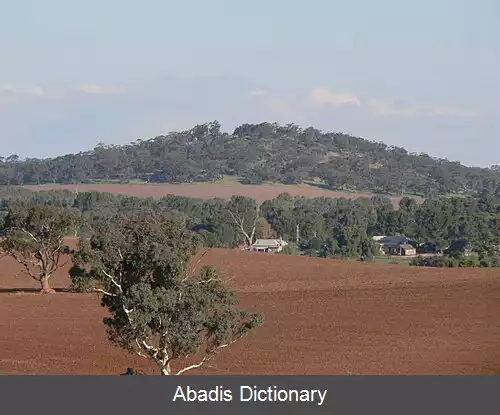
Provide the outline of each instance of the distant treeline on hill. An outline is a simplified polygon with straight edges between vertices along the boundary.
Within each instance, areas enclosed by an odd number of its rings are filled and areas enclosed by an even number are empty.
[[[425,154],[410,153],[404,149],[340,133],[325,133],[311,127],[304,129],[292,124],[284,126],[272,123],[246,124],[237,127],[232,134],[221,132],[219,122],[213,122],[196,126],[190,130],[170,134],[121,146],[107,146],[100,143],[94,150],[47,159],[20,159],[15,155],[0,159],[0,185],[32,185],[48,183],[89,183],[97,181],[114,181],[127,182],[133,180],[152,182],[181,183],[210,181],[219,179],[226,175],[238,176],[243,183],[256,184],[267,182],[279,182],[285,184],[294,184],[318,178],[330,188],[335,190],[418,195],[428,198],[446,194],[474,194],[480,192],[500,195],[500,165],[489,168],[474,168],[444,159],[437,159]]]
[[[248,242],[248,238],[254,232],[254,238],[282,238],[290,242],[290,246],[312,256],[339,258],[371,258],[378,253],[373,239],[373,235],[403,235],[419,243],[433,244],[445,248],[455,241],[466,240],[468,250],[481,254],[482,258],[498,256],[500,245],[500,197],[485,195],[478,197],[463,197],[430,199],[419,205],[411,198],[405,197],[400,201],[399,209],[395,209],[389,198],[379,195],[370,199],[318,198],[293,197],[285,193],[258,206],[255,200],[236,195],[229,200],[217,199],[204,200],[170,195],[161,199],[141,198],[98,192],[75,193],[68,191],[32,191],[18,187],[0,187],[0,212],[4,217],[13,205],[53,204],[77,209],[83,213],[85,225],[78,230],[79,235],[91,234],[94,221],[104,220],[112,221],[117,215],[131,213],[141,210],[177,216],[184,222],[186,227],[197,234],[202,245],[208,247],[237,247]],[[299,228],[299,246],[295,246],[297,235],[297,224]],[[0,215],[0,229],[2,220]]]

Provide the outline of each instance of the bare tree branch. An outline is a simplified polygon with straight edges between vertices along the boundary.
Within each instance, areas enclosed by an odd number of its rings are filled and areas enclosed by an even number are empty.
[[[193,267],[190,273],[191,276],[195,274],[194,273],[197,267],[201,261],[204,256],[208,253],[209,249],[206,249],[202,254],[198,260]],[[185,280],[186,280],[190,277],[186,277]]]
[[[180,375],[188,371],[202,367],[209,359],[209,356],[204,356],[202,360],[198,363],[184,368],[180,370],[176,373],[176,375]]]
[[[244,219],[239,217],[237,218],[228,208],[228,211],[233,219],[235,223],[240,229],[240,230],[246,239],[247,241],[248,246],[250,246],[252,244],[252,240],[251,238],[245,230],[244,225]]]
[[[203,366],[208,362],[218,355],[219,352],[223,349],[230,346],[230,345],[234,343],[239,339],[235,339],[227,344],[223,344],[218,346],[213,350],[202,358],[202,359],[199,363],[191,365],[180,370],[176,373],[176,375],[180,375],[188,371],[199,368]]]
[[[11,252],[10,256],[14,258],[17,262],[23,266],[30,277],[39,282],[41,278],[40,274],[38,276],[34,274],[29,266],[30,261],[24,258],[19,257],[13,252]]]
[[[142,352],[142,348],[138,340],[139,339],[135,339],[135,341],[137,345],[138,349],[135,351],[138,356],[148,359],[149,357],[143,353]]]
[[[25,234],[26,234],[32,238],[35,242],[39,243],[40,241],[40,240],[36,238],[33,234],[23,228],[17,227],[12,227],[5,230],[7,231],[12,230],[16,230],[20,231]]]
[[[102,272],[113,284],[114,285],[117,287],[120,292],[122,292],[122,288],[121,286],[115,279],[112,275],[103,270]]]
[[[94,288],[93,290],[92,288],[92,291],[97,292],[99,292],[105,295],[113,297],[116,297],[117,295],[106,291],[102,289],[98,288]]]
[[[260,211],[260,207],[261,206],[257,205],[255,211],[255,216],[252,225],[250,235],[245,229],[244,218],[234,213],[229,209],[227,209],[234,222],[239,228],[242,233],[246,239],[247,245],[251,246],[253,242],[255,236],[257,220],[258,220]]]

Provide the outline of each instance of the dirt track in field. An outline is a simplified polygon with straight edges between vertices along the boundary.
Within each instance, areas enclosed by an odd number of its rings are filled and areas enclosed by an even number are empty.
[[[255,199],[260,203],[266,200],[273,199],[281,193],[288,193],[293,196],[343,198],[352,199],[373,197],[373,194],[360,194],[334,191],[311,187],[304,187],[289,185],[245,185],[236,183],[232,184],[216,184],[194,183],[192,184],[144,184],[134,185],[91,184],[69,185],[54,185],[24,186],[33,190],[56,190],[65,189],[73,191],[77,189],[81,192],[88,191],[100,191],[139,197],[152,197],[157,198],[165,196],[169,194],[203,199],[218,198],[229,199],[232,195],[247,196]],[[397,206],[402,197],[391,197],[393,204]],[[424,200],[416,197],[417,202]]]
[[[207,369],[202,373],[255,374],[273,373],[296,374],[374,373],[500,373],[500,271],[492,269],[444,269],[414,268],[403,265],[369,264],[224,250],[210,250],[201,263],[213,263],[222,270],[224,277],[238,290],[244,307],[265,312],[265,324],[260,329],[220,356],[213,367]],[[1,259],[0,264],[0,368],[0,373],[43,373],[114,374],[123,372],[126,367],[135,367],[151,373],[153,368],[141,360],[108,345],[101,320],[105,313],[95,295],[60,293],[49,295],[14,292],[20,288],[36,288],[26,276],[13,276],[21,269],[9,259]],[[63,270],[54,277],[53,286],[63,288],[69,283]]]

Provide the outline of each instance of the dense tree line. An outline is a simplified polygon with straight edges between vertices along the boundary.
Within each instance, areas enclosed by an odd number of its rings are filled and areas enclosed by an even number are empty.
[[[286,238],[295,240],[297,224],[299,228],[299,245],[312,255],[331,257],[371,257],[377,251],[371,237],[377,235],[405,235],[417,246],[424,243],[435,244],[444,248],[452,247],[454,241],[465,240],[470,249],[479,253],[497,255],[500,244],[500,197],[484,196],[477,198],[442,198],[435,200],[427,200],[421,205],[416,204],[414,200],[406,197],[401,200],[399,209],[395,209],[387,197],[377,196],[371,199],[343,199],[291,197],[287,195],[281,195],[262,204],[262,211],[274,231]]]
[[[465,268],[475,268],[479,267],[488,268],[495,268],[500,267],[500,256],[489,256],[491,255],[473,253],[473,254],[466,256],[450,255],[446,255],[438,257],[417,257],[410,262],[410,265],[415,266],[437,267],[442,268],[454,268],[458,267]]]
[[[77,194],[63,191],[49,191],[37,192],[15,188],[10,191],[6,189],[0,195],[0,205],[5,216],[10,206],[41,204],[50,204],[76,209],[82,213],[83,225],[77,230],[82,235],[91,233],[96,223],[111,221],[118,214],[130,214],[136,212],[166,215],[180,220],[185,228],[195,233],[201,244],[207,247],[236,247],[259,238],[282,238],[296,245],[296,250],[314,256],[345,258],[370,258],[376,254],[377,250],[372,237],[376,235],[405,235],[416,244],[429,243],[445,248],[452,246],[455,241],[466,241],[468,249],[483,255],[497,255],[500,244],[500,197],[484,194],[479,197],[461,197],[430,199],[419,205],[412,198],[404,197],[396,210],[388,197],[379,195],[370,199],[318,198],[293,197],[285,193],[258,206],[255,200],[239,196],[226,200],[217,198],[206,200],[171,195],[159,199],[139,198],[100,192],[86,192]]]
[[[304,129],[292,124],[284,126],[270,123],[246,124],[237,127],[232,134],[222,132],[217,121],[187,130],[119,146],[99,144],[93,150],[49,159],[21,159],[15,155],[0,159],[0,185],[10,185],[54,183],[85,183],[97,181],[121,181],[140,180],[150,182],[180,183],[215,180],[227,175],[239,176],[243,183],[259,183],[270,181],[291,184],[319,178],[331,189],[350,191],[365,191],[396,194],[414,194],[429,197],[445,194],[468,194],[484,191],[490,194],[500,194],[500,168],[494,166],[490,169],[466,167],[457,162],[433,158],[426,154],[410,153],[404,149],[340,133],[322,132],[311,127]]]

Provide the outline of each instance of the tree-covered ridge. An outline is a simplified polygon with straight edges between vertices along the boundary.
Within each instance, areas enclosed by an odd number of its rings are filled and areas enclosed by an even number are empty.
[[[273,123],[244,124],[236,128],[232,134],[222,132],[219,123],[215,121],[187,130],[119,146],[100,144],[90,151],[47,159],[20,159],[16,155],[0,160],[0,184],[9,185],[56,183],[81,183],[105,180],[161,182],[176,183],[216,180],[226,175],[239,176],[243,183],[260,183],[268,181],[292,184],[316,178],[322,179],[331,189],[349,191],[366,191],[397,194],[413,194],[431,197],[440,194],[467,194],[485,191],[490,194],[500,194],[500,167],[484,168],[467,167],[457,162],[434,158],[426,154],[409,153],[406,149],[340,133],[323,132],[311,127],[303,129],[293,124],[284,126]]]

